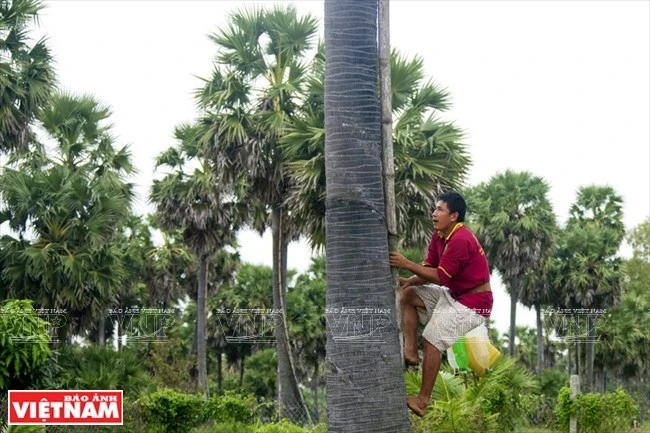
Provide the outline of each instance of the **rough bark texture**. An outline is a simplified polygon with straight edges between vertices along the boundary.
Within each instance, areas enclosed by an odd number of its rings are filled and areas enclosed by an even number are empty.
[[[518,286],[518,279],[515,277],[511,277],[510,282],[511,289],[510,292],[511,300],[509,338],[509,356],[514,358],[515,350],[516,323],[516,309],[518,298],[519,287]]]
[[[104,312],[103,311],[100,315],[98,325],[98,344],[101,348],[105,346],[105,332],[106,334],[105,325],[106,317]]]
[[[199,276],[197,300],[197,316],[196,320],[197,328],[196,336],[197,344],[197,357],[198,391],[207,394],[208,392],[207,381],[206,346],[206,306],[207,284],[207,257],[203,254],[200,258]]]
[[[379,73],[380,93],[382,157],[384,192],[386,211],[386,221],[388,233],[388,241],[389,251],[399,251],[399,239],[397,233],[397,226],[394,182],[395,178],[395,171],[393,147],[391,73],[390,21],[389,16],[389,0],[379,0]],[[395,291],[395,312],[396,322],[399,331],[400,351],[403,356],[403,337],[401,327],[401,312],[399,302],[399,274],[397,269],[391,269],[391,283]]]
[[[326,58],[325,103],[327,204],[326,217],[327,318],[326,371],[328,422],[329,432],[408,432],[410,427],[406,411],[404,373],[395,316],[395,296],[388,259],[388,234],[386,226],[382,169],[382,152],[377,81],[377,0],[326,0],[325,5],[325,40]]]
[[[586,373],[587,377],[585,385],[586,385],[586,392],[593,392],[594,388],[594,369],[595,349],[594,344],[596,337],[594,327],[594,322],[591,316],[587,316],[587,321],[588,333],[586,345]]]
[[[539,302],[536,302],[534,307],[536,312],[536,322],[537,332],[536,336],[537,342],[537,374],[541,375],[544,368],[544,356],[543,333],[543,326],[541,316],[541,310]]]
[[[273,309],[282,311],[281,320],[276,322],[275,334],[278,357],[278,369],[277,392],[280,419],[286,418],[297,424],[309,423],[310,418],[298,387],[292,355],[287,331],[286,316],[287,312],[286,301],[286,290],[287,284],[286,280],[287,266],[287,243],[284,239],[282,224],[282,212],[280,208],[273,208],[271,218],[273,250]]]

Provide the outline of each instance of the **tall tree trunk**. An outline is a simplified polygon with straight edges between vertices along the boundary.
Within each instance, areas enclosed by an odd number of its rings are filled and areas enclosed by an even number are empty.
[[[394,308],[396,300],[388,260],[388,244],[382,176],[382,153],[379,108],[377,90],[377,0],[325,0],[325,37],[326,59],[325,89],[326,232],[327,315],[326,376],[329,432],[407,432],[410,428],[405,401],[404,369]],[[370,315],[374,321],[363,320],[357,309],[382,309],[388,313]],[[349,324],[356,320],[356,326]]]
[[[392,132],[392,105],[390,27],[389,10],[389,0],[379,0],[379,73],[380,91],[381,125],[382,158],[384,198],[386,209],[386,221],[388,233],[388,243],[389,251],[397,251],[399,247],[399,238],[397,234],[397,225],[394,182],[395,174]],[[391,269],[391,284],[395,291],[395,310],[396,324],[399,332],[400,350],[403,357],[403,336],[401,328],[401,323],[399,275],[398,269]]]
[[[273,250],[273,308],[282,312],[281,318],[275,326],[276,347],[278,355],[278,369],[277,392],[280,418],[287,418],[298,425],[309,421],[309,415],[298,386],[288,333],[286,320],[287,310],[286,301],[287,243],[284,238],[284,231],[282,225],[282,208],[274,207],[271,214],[271,219]]]
[[[117,346],[117,350],[120,351],[122,347],[122,328],[121,323],[124,321],[120,320],[117,320],[116,327],[116,331]]]
[[[516,323],[516,310],[518,298],[518,281],[517,277],[510,277],[510,295],[511,299],[510,322],[509,345],[509,356],[514,357],[515,351],[515,345]]]
[[[576,341],[575,346],[576,344],[575,357],[575,367],[576,371],[575,374],[579,376],[582,374],[581,361],[580,362],[581,354],[581,346],[580,342]],[[581,378],[581,382],[583,382],[582,377]]]
[[[217,354],[217,385],[218,395],[223,395],[223,373],[222,358],[223,354],[219,351]]]
[[[198,391],[207,395],[208,394],[207,379],[206,350],[206,340],[205,336],[206,328],[206,302],[207,280],[207,255],[201,255],[200,259],[199,276],[197,300],[197,313],[196,322],[197,330],[196,334],[197,356]]]
[[[160,326],[161,332],[157,332],[157,330],[156,329],[157,340],[162,341],[164,341],[167,337],[164,327],[165,328],[167,324],[167,312],[166,314],[167,306],[167,302],[163,301],[161,305],[161,309],[163,310],[162,320]]]
[[[544,366],[544,352],[543,329],[541,315],[541,310],[539,302],[536,302],[535,305],[536,314],[537,336],[537,374],[540,375],[542,374]]]
[[[197,348],[198,320],[198,315],[194,323],[194,331],[192,335],[192,336],[191,352],[189,353],[196,354],[197,352]],[[197,316],[198,314],[198,299],[197,301]]]
[[[318,399],[319,377],[319,363],[317,359],[314,365],[314,371],[312,381],[313,385],[312,392],[313,390],[314,410],[314,417],[313,421],[318,424],[320,420],[320,416],[318,404]]]
[[[239,385],[240,393],[243,389],[243,383],[245,367],[245,354],[242,354],[242,356],[240,362],[240,368]]]
[[[106,331],[105,327],[106,317],[104,311],[102,311],[99,316],[98,329],[98,344],[101,348],[105,346],[105,337]]]
[[[589,314],[587,317],[587,325],[588,329],[587,332],[586,355],[586,374],[587,376],[586,381],[587,391],[589,392],[593,391],[594,385],[594,375],[595,343],[594,341],[596,337],[593,327],[593,319]]]

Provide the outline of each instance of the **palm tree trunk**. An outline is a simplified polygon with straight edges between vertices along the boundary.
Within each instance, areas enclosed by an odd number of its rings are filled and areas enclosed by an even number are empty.
[[[122,330],[122,325],[121,327],[122,320],[119,320],[119,317],[116,324],[116,330],[117,346],[117,350],[120,351],[122,347],[122,334],[121,336]]]
[[[586,372],[587,376],[586,381],[587,390],[590,392],[593,391],[594,385],[594,367],[595,349],[594,345],[595,333],[593,329],[593,320],[591,316],[587,316],[588,335],[586,347]]]
[[[382,157],[384,196],[386,208],[386,222],[387,226],[389,251],[399,251],[399,238],[397,234],[397,226],[394,182],[395,178],[395,172],[392,133],[392,106],[391,73],[390,21],[389,16],[389,0],[379,0],[379,70],[380,92]],[[395,292],[395,316],[399,334],[400,350],[403,357],[403,336],[401,328],[401,311],[399,303],[399,272],[395,267],[391,272],[391,282]]]
[[[105,314],[102,310],[99,317],[98,328],[98,344],[101,348],[105,346],[105,335],[106,331],[105,326],[106,316],[105,318]]]
[[[200,260],[197,302],[197,313],[196,322],[197,330],[196,334],[197,356],[198,391],[207,395],[208,394],[207,381],[206,348],[206,340],[205,336],[206,326],[206,302],[207,280],[207,255],[201,255]]]
[[[511,299],[510,322],[509,345],[509,356],[514,357],[515,351],[515,344],[516,322],[516,310],[518,298],[518,279],[515,277],[510,277],[510,295]]]
[[[282,225],[282,208],[274,207],[271,213],[271,219],[273,250],[273,308],[281,312],[279,321],[275,329],[276,345],[278,356],[278,369],[277,392],[280,418],[286,418],[297,424],[303,424],[310,418],[298,386],[291,350],[286,321],[287,310],[286,303],[286,291],[287,255],[288,245],[284,238],[284,231]]]
[[[222,363],[222,353],[219,351],[217,354],[217,385],[218,395],[223,395],[223,379],[222,368],[223,370]]]
[[[242,354],[242,356],[240,362],[240,368],[239,385],[239,389],[241,393],[243,389],[243,383],[245,367],[245,354]]]
[[[541,376],[544,366],[544,354],[543,333],[543,329],[541,315],[541,311],[539,302],[536,302],[535,305],[536,314],[537,336],[537,374]]]
[[[575,374],[579,376],[582,374],[581,364],[580,360],[581,356],[581,346],[580,344],[577,340],[575,344],[576,345],[575,356],[575,366],[576,370]]]
[[[314,422],[319,424],[320,418],[318,403],[318,399],[319,377],[319,363],[316,359],[314,366],[314,371],[312,381],[313,385],[312,390],[313,388],[314,410]]]
[[[327,310],[326,377],[329,432],[407,432],[410,428],[405,401],[406,395],[398,329],[395,317],[395,294],[388,262],[388,234],[386,225],[382,165],[381,127],[377,90],[377,0],[326,0],[325,5],[325,45],[326,49],[325,98],[326,231]],[[341,313],[344,308],[353,311],[360,309],[385,309],[388,313],[377,317],[387,319],[380,333],[362,323],[360,328],[344,326],[346,322],[362,319],[354,313]]]

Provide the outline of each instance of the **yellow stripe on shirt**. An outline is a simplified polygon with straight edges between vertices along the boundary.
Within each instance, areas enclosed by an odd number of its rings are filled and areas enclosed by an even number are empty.
[[[439,266],[438,269],[443,271],[447,276],[448,278],[452,278],[452,277],[443,267]]]

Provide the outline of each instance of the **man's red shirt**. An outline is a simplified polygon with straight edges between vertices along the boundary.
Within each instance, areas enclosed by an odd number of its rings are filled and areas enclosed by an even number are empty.
[[[488,261],[478,240],[470,230],[462,223],[458,223],[446,239],[439,232],[434,231],[428,247],[428,253],[423,265],[437,268],[441,285],[449,288],[451,294],[458,302],[475,311],[488,319],[492,310],[493,299],[491,291],[467,294],[463,293],[490,281]]]

